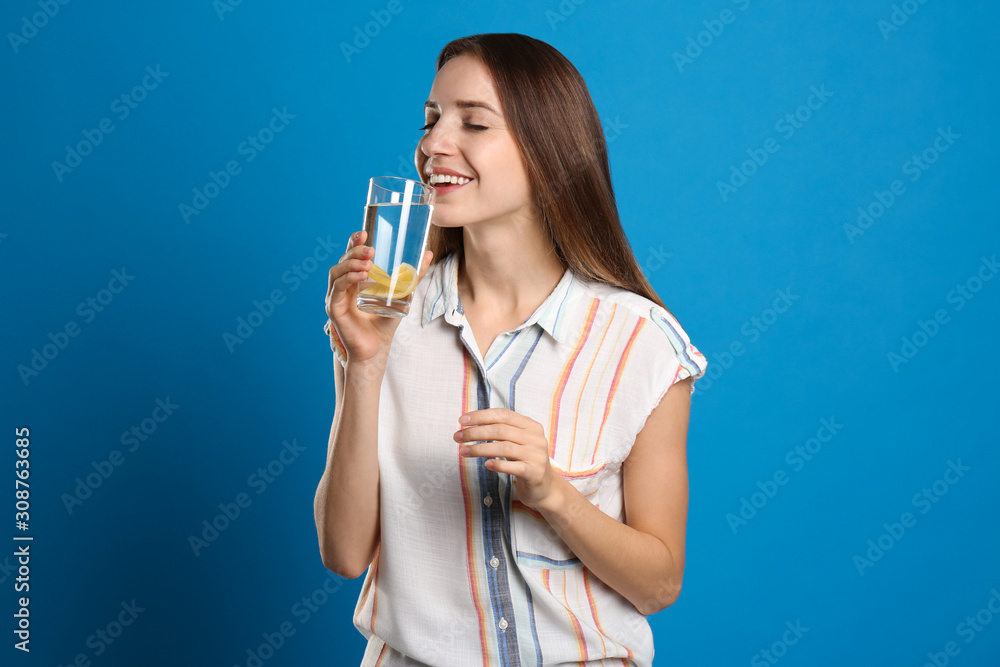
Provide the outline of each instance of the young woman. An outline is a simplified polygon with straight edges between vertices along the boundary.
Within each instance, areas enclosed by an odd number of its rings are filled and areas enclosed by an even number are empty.
[[[430,240],[408,317],[393,320],[364,314],[355,307],[357,286],[373,263],[363,232],[353,233],[344,256],[330,272],[326,310],[335,363],[336,405],[326,467],[316,494],[315,517],[324,565],[350,579],[367,572],[353,621],[369,642],[363,665],[652,665],[653,637],[645,617],[673,604],[681,590],[688,495],[686,436],[693,380],[703,374],[707,363],[644,278],[623,232],[616,209],[602,127],[586,86],[574,66],[550,45],[519,34],[485,34],[454,40],[441,51],[415,159],[420,175],[438,189]]]

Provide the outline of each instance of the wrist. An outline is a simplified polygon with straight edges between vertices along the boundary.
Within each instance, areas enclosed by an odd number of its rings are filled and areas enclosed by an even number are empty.
[[[568,480],[556,473],[547,497],[535,507],[550,523],[568,515],[573,498],[571,492],[579,493]]]
[[[348,385],[357,388],[373,387],[377,388],[381,386],[385,371],[385,363],[380,360],[375,359],[364,361],[352,361],[349,357],[344,365],[345,379]]]

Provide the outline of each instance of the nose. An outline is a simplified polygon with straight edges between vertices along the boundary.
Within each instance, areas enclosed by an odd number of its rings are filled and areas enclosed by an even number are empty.
[[[419,145],[419,149],[425,156],[430,157],[437,155],[453,155],[456,149],[455,147],[453,131],[448,127],[449,123],[445,122],[444,119],[439,119],[429,131],[422,138]]]

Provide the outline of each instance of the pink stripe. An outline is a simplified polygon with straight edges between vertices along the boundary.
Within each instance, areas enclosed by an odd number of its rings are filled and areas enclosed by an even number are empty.
[[[469,485],[466,473],[466,460],[462,457],[458,448],[456,447],[463,499],[465,510],[467,538],[467,573],[470,590],[479,620],[479,630],[483,663],[484,667],[489,667],[489,660],[486,639],[485,619],[480,602],[475,579],[474,564],[474,550],[473,537],[474,531]],[[464,372],[462,398],[462,415],[469,411],[469,397],[471,381],[470,373],[469,358],[467,354],[463,356]]]
[[[571,441],[571,446],[569,455],[567,459],[568,465],[572,466],[573,456],[573,450],[577,437],[577,429],[580,418],[580,406],[594,366],[597,360],[600,356],[600,352],[603,348],[605,339],[613,321],[617,308],[617,304],[613,304],[613,309],[603,332],[600,340],[592,356],[592,359],[586,373],[577,398],[576,405],[575,414],[573,422],[573,435]],[[592,463],[596,455],[596,448],[595,446],[591,461]],[[586,458],[586,452],[582,457]]]
[[[374,667],[378,667],[380,666],[388,648],[388,644],[383,642],[383,646],[380,652]]]
[[[558,417],[561,398],[564,391],[574,364],[589,336],[599,303],[599,299],[593,298],[591,304],[585,328],[576,344],[569,360],[565,365],[553,398],[550,415],[549,438],[550,445],[549,450],[549,458],[554,458],[558,425]]]

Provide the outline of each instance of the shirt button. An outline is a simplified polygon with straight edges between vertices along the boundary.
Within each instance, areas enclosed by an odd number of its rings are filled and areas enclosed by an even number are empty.
[[[498,624],[499,628],[503,631],[508,627],[508,623],[505,619],[501,618]]]
[[[483,500],[484,505],[488,507],[492,505],[493,501],[492,497],[490,496],[486,496]]]
[[[495,569],[498,568],[499,564],[499,559],[496,557],[494,557],[490,559],[489,563],[491,567]]]

